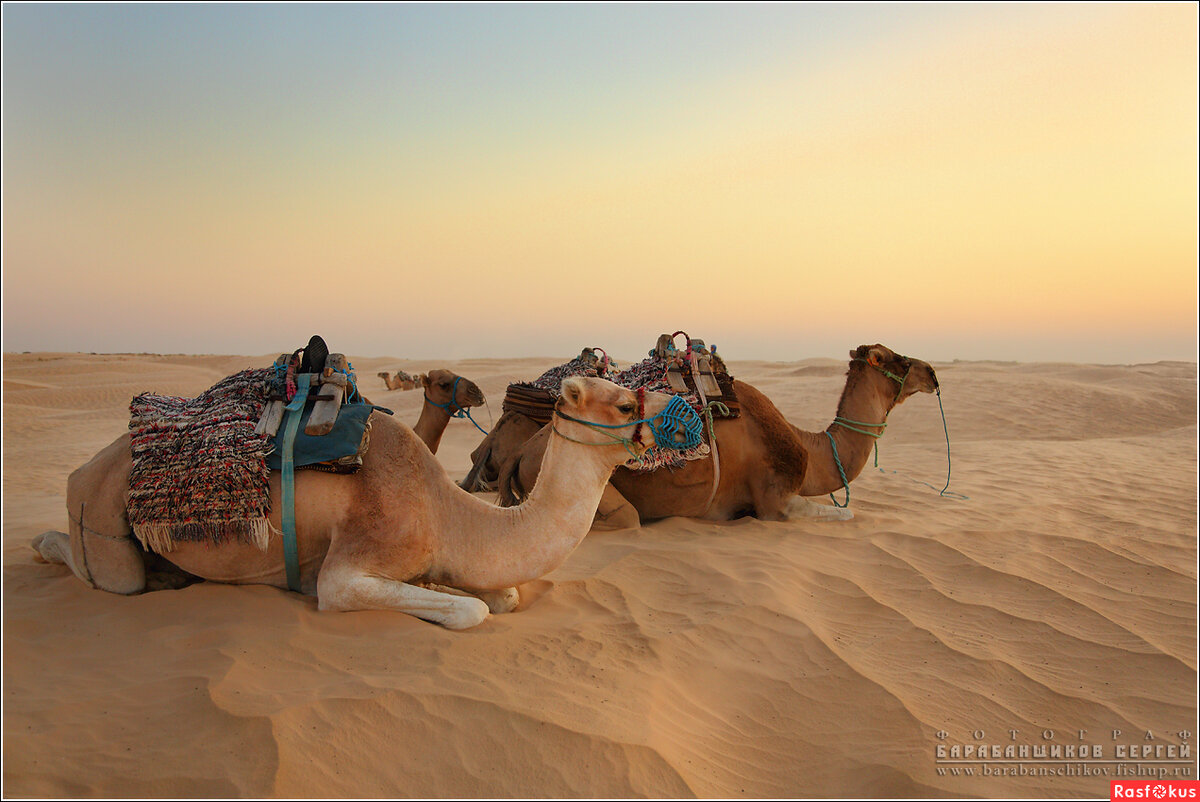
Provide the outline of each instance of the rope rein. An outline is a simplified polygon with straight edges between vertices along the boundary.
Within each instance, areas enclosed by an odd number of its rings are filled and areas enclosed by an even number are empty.
[[[640,433],[643,423],[654,436],[655,447],[682,451],[693,448],[703,441],[703,420],[681,397],[672,395],[663,410],[650,417],[644,417],[644,392],[638,392],[638,419],[620,424],[605,424],[576,418],[557,409],[554,414],[559,418],[580,424],[597,431],[608,438],[610,442],[592,443],[578,440],[564,434],[552,425],[552,431],[567,440],[585,445],[602,446],[617,443],[622,445],[641,466],[646,448],[638,454],[632,446],[642,445]],[[605,430],[625,429],[634,426],[632,437],[620,437]]]
[[[579,440],[562,433],[552,421],[551,427],[553,434],[575,443],[588,446],[607,446],[613,443],[620,443],[630,455],[632,460],[636,460],[639,465],[643,463],[643,454],[639,454],[634,448],[636,444],[632,438],[624,438],[601,431],[599,433],[609,438],[610,442],[590,442]],[[596,424],[568,416],[560,412],[556,412],[556,416],[570,421],[592,426]]]
[[[840,426],[850,431],[870,437],[877,441],[873,444],[874,456],[874,467],[879,469],[881,473],[888,473],[878,465],[878,441],[887,425],[886,416],[883,423],[860,422],[839,416],[835,418],[832,425]],[[945,485],[939,492],[939,497],[944,497],[968,500],[968,496],[959,493],[948,491],[951,479],[951,458],[949,434],[939,386],[934,389],[938,400],[946,442],[947,464],[947,476]],[[829,494],[834,506],[841,508],[849,507],[850,497],[849,483],[832,433],[825,431],[830,443],[833,456],[845,493],[845,503],[839,503],[833,493]],[[863,358],[856,358],[851,361],[863,362],[874,368],[887,377],[897,382],[899,386],[893,402],[893,407],[899,400],[911,370],[911,365],[903,376],[899,376]],[[906,476],[913,481],[936,490],[936,486]],[[880,432],[872,432],[860,427],[872,427],[879,428]],[[892,474],[901,475],[899,471],[892,470]]]

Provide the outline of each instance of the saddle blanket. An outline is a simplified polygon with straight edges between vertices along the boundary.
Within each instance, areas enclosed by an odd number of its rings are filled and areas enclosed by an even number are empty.
[[[274,368],[246,370],[224,379],[194,399],[143,393],[130,403],[131,454],[133,458],[127,512],[131,527],[143,546],[155,552],[170,551],[176,541],[222,543],[231,538],[266,550],[271,530],[269,524],[270,502],[268,476],[281,467],[274,438],[254,432],[267,402],[284,394],[283,379]],[[342,405],[333,432],[316,438],[303,434],[303,425],[312,411],[312,399],[306,407],[294,447],[295,466],[343,472],[356,470],[369,442],[369,416],[375,409],[391,414],[390,410],[360,402]]]

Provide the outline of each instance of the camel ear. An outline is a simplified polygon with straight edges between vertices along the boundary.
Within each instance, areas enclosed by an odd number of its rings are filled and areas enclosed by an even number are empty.
[[[866,358],[869,364],[875,367],[881,367],[884,358],[882,352],[873,348],[869,350]]]
[[[422,387],[428,390],[430,382],[428,375],[422,372],[417,378]]]
[[[575,377],[564,379],[560,388],[562,397],[568,400],[568,402],[575,406],[579,406],[584,396],[584,389],[582,383],[578,381]]]

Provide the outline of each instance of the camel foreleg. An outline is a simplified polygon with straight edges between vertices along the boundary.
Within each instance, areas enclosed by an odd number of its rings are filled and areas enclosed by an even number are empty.
[[[479,598],[448,593],[377,576],[366,575],[345,570],[329,570],[326,563],[318,578],[318,605],[321,610],[349,611],[364,610],[388,610],[406,613],[418,618],[440,624],[450,629],[466,629],[477,625],[488,617],[489,606]]]
[[[421,582],[418,586],[458,596],[468,596],[478,598],[487,604],[491,614],[501,614],[511,612],[520,604],[520,598],[518,590],[514,587],[497,590],[468,590],[432,583]]]

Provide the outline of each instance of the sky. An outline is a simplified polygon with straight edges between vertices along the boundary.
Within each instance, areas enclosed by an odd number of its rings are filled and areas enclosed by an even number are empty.
[[[1126,363],[1197,358],[1197,7],[1194,3],[942,4],[3,4],[3,351],[273,354],[301,347],[314,332],[348,355],[423,358],[574,356],[584,345],[639,359],[661,333],[682,330],[718,345],[726,360],[840,358],[857,345],[877,342],[927,360],[976,359]]]

